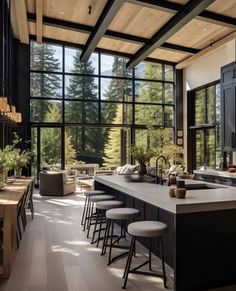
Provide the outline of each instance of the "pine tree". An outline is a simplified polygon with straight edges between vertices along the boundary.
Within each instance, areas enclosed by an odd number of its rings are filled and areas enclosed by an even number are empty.
[[[121,152],[120,145],[120,139],[121,129],[117,128],[111,128],[109,132],[107,142],[104,148],[104,153],[105,155],[103,159],[105,160],[104,166],[108,167],[115,166],[119,166],[120,164],[120,150]],[[118,106],[117,109],[116,116],[113,121],[114,124],[121,123],[122,121],[122,106]]]
[[[48,164],[53,164],[60,163],[61,161],[61,133],[59,128],[42,128],[41,131],[41,162],[44,162]],[[48,111],[45,116],[45,122],[50,122],[50,121],[52,117],[55,121],[59,121],[60,112],[58,107],[54,104],[50,106]]]
[[[49,164],[56,164],[61,162],[61,132],[59,128],[42,128],[41,131],[41,161],[46,163]],[[66,161],[64,162],[69,163],[74,162],[75,155],[75,151],[72,144],[71,143],[71,137],[69,134],[65,134],[65,155]],[[60,120],[60,110],[58,106],[54,102],[50,107],[48,111],[45,116],[45,122],[50,122],[51,118],[52,119],[56,122]]]
[[[104,95],[106,101],[113,101],[114,103],[105,102],[101,113],[104,120],[107,124],[122,124],[123,122],[122,118],[123,108],[122,104],[116,103],[116,101],[121,101],[119,102],[127,101],[125,102],[132,101],[132,88],[130,84],[131,80],[113,78],[108,87]],[[107,142],[104,147],[104,166],[115,166],[120,165],[121,158],[120,141],[120,129],[115,128],[104,131],[104,138]],[[132,72],[126,70],[126,59],[118,57],[114,57],[114,62],[112,66],[112,75],[118,77],[131,76]],[[126,115],[129,115],[128,111]]]
[[[76,153],[75,149],[72,144],[72,136],[65,132],[65,164],[71,164],[75,162],[75,159]]]
[[[31,70],[38,70],[55,72],[60,70],[60,62],[55,56],[53,47],[49,44],[38,45],[37,43],[32,41],[31,44]],[[58,97],[61,86],[61,81],[60,77],[56,74],[36,73],[31,73],[31,96],[42,97]],[[34,102],[34,109],[32,113],[33,120],[41,121],[45,121],[45,116],[47,112],[50,105],[50,102],[43,100],[43,102]]]
[[[66,89],[67,91],[67,98],[81,100],[86,100],[84,101],[71,101],[67,103],[65,113],[65,119],[67,122],[82,123],[98,123],[98,106],[97,102],[92,102],[92,100],[96,101],[97,97],[96,90],[97,92],[97,86],[95,80],[93,76],[76,76],[71,77],[68,85]],[[97,157],[102,156],[104,143],[104,138],[99,129],[89,128],[81,127],[83,128],[75,129],[73,128],[69,129],[70,132],[76,135],[73,139],[73,145],[76,150],[77,154],[76,155],[77,159],[86,159],[86,156],[90,156],[92,159]],[[80,51],[77,51],[74,57],[74,68],[73,73],[88,75],[94,74],[94,69],[91,61],[84,63],[80,63]],[[96,152],[93,150],[96,149]]]
[[[132,89],[130,85],[130,81],[129,80],[119,79],[112,79],[107,90],[104,95],[105,99],[108,101],[132,101]],[[106,123],[112,123],[116,115],[117,105],[116,103],[106,103],[102,111],[102,115]],[[115,56],[114,61],[112,68],[112,75],[117,75],[115,76],[123,77],[125,73],[126,60],[123,58],[116,57]],[[130,73],[128,70],[127,74],[130,75]]]
[[[162,106],[148,105],[138,105],[137,103],[135,113],[135,123],[139,125],[145,125],[149,124],[154,125],[163,125],[163,121]],[[138,102],[148,103],[163,103],[162,96],[162,84],[157,82],[152,82],[144,81],[141,83],[141,87],[139,95]],[[144,71],[144,77],[147,79],[158,79],[159,75],[157,75],[157,71],[153,68],[151,64],[146,64]]]

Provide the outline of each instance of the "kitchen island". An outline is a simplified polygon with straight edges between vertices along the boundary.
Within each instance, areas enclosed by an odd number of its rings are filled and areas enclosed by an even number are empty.
[[[236,188],[211,184],[213,189],[187,190],[187,194],[185,199],[170,198],[168,192],[170,188],[166,185],[159,185],[142,182],[127,182],[123,175],[117,176],[101,176],[95,177],[95,189],[99,189],[107,191],[107,193],[112,194],[119,200],[123,201],[127,207],[134,207],[139,209],[141,213],[140,220],[158,220],[167,224],[169,229],[168,234],[164,237],[165,253],[165,260],[174,269],[174,286],[176,291],[193,290],[198,290],[236,284],[236,270],[235,266],[236,258],[236,215]],[[152,251],[159,256],[159,247],[157,243],[153,245]],[[195,181],[187,181],[187,183],[199,184],[203,182]]]
[[[231,173],[226,170],[220,170],[210,169],[206,169],[204,170],[194,170],[194,174],[196,179],[198,180],[215,183],[219,183],[225,185],[232,186],[236,186],[236,173]]]

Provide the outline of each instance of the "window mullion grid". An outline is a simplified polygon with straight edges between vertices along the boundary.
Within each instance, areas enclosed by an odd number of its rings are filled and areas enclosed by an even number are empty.
[[[135,81],[139,80],[141,81],[154,83],[157,82],[161,82],[162,86],[162,103],[148,103],[152,106],[158,108],[158,106],[162,107],[162,125],[156,125],[162,127],[162,126],[166,127],[165,104],[165,84],[168,83],[175,85],[175,81],[165,81],[165,68],[164,64],[161,64],[162,68],[162,80],[144,79],[139,78],[135,79],[135,73],[133,68],[131,78],[126,77],[108,76],[101,76],[101,53],[98,53],[98,75],[96,74],[88,75],[91,77],[98,77],[98,99],[94,100],[86,100],[89,101],[98,102],[98,123],[91,124],[92,127],[100,127],[107,126],[107,124],[102,124],[102,111],[101,86],[101,78],[119,79],[124,81],[129,80],[132,84],[132,88],[131,92],[132,96],[131,102],[126,102],[123,95],[123,102],[115,102],[123,105],[123,120],[122,124],[124,125],[125,118],[125,114],[124,105],[131,104],[127,106],[132,106],[132,121],[130,125],[129,125],[131,137],[131,143],[133,143],[135,139],[135,128],[139,128],[140,126],[135,123],[135,111],[136,107],[135,92]],[[68,75],[74,76],[76,75],[85,76],[89,76],[86,74],[77,74],[65,72],[65,44],[62,47],[62,72],[57,72],[39,71],[30,69],[30,73],[43,73],[41,74],[50,73],[55,74],[62,75],[62,123],[60,126],[62,130],[63,126],[63,133],[65,130],[65,126],[71,125],[69,123],[65,123],[65,103],[67,99],[65,95],[65,76]],[[79,123],[71,123],[74,126],[90,126],[90,123]],[[59,100],[56,98],[35,98],[30,96],[30,100],[36,99],[45,100],[51,99],[54,100]],[[31,122],[31,124],[38,124],[38,126],[48,126],[40,121],[39,123]],[[123,125],[110,124],[110,126],[114,127],[118,127]],[[50,123],[49,126],[57,126],[56,124]],[[143,105],[147,105],[149,104],[143,102]],[[172,92],[173,98],[174,100],[174,92]],[[79,101],[85,101],[83,98]],[[173,119],[174,117],[174,111],[173,113]],[[145,126],[141,126],[143,129]],[[64,156],[62,153],[62,159]],[[174,106],[172,105],[172,106],[174,110]]]

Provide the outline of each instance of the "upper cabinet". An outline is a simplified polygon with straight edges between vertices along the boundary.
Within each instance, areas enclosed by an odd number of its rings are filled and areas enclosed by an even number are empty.
[[[236,61],[221,68],[221,87],[222,109],[222,141],[223,151],[227,151],[227,152],[236,150]]]
[[[236,62],[233,62],[221,68],[221,85],[224,86],[231,85],[231,84],[236,82]]]

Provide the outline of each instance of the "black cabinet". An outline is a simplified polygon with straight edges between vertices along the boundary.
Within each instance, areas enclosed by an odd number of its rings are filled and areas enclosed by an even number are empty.
[[[235,78],[236,70],[236,62],[231,63],[221,68],[221,87],[222,109],[222,144],[223,150],[228,152],[236,149],[236,76]]]
[[[222,67],[221,70],[221,82],[222,86],[226,86],[235,82],[236,82],[236,62],[234,62]]]

